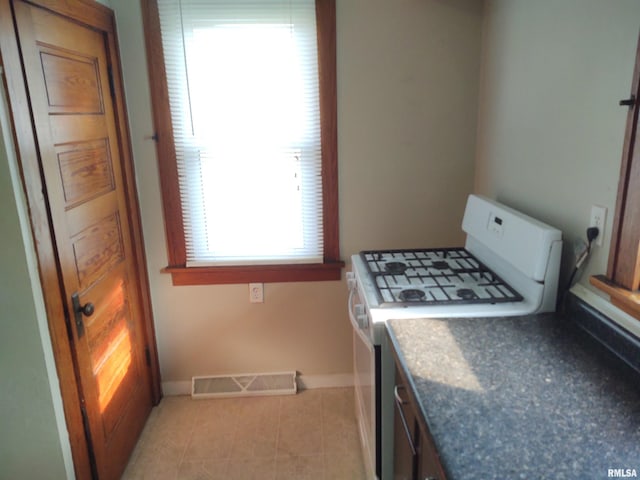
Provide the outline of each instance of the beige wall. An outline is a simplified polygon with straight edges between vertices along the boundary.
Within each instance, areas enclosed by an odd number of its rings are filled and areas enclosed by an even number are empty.
[[[565,236],[564,277],[574,265],[573,243],[586,235],[592,204],[604,205],[608,210],[602,248],[597,246],[580,282],[586,287],[590,273],[605,273],[619,172],[627,109],[618,105],[618,100],[629,96],[640,22],[640,3],[636,0],[546,0],[533,2],[529,0],[489,0],[486,5],[484,30],[475,190],[497,198],[562,229]]]
[[[424,247],[463,244],[460,228],[465,199],[472,187],[478,81],[482,1],[379,0],[338,0],[337,16],[338,38],[339,141],[340,165],[342,245],[344,254],[352,254],[363,249]]]
[[[70,446],[62,408],[62,404],[37,269],[34,249],[30,234],[25,200],[21,188],[3,88],[0,84],[0,206],[0,318],[0,460],[0,479],[25,479],[30,478],[57,480],[74,477]]]
[[[472,190],[476,105],[478,87],[481,10],[476,0],[401,0],[337,0],[338,55],[339,149],[341,247],[343,260],[361,249],[461,244],[460,225],[465,197]],[[346,312],[346,288],[343,282],[330,282],[265,285],[265,304],[249,304],[247,285],[183,287],[172,287],[170,277],[159,272],[167,263],[155,147],[148,138],[152,131],[139,2],[110,0],[116,11],[142,214],[163,382],[186,382],[194,375],[252,372],[297,369],[311,385],[349,381],[351,366],[351,335]]]

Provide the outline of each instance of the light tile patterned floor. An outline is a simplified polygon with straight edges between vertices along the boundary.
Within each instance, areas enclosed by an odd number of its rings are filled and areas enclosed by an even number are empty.
[[[242,480],[258,479],[263,480],[359,480],[365,478],[354,411],[353,388],[303,390],[295,395],[203,400],[193,400],[189,397],[165,397],[151,415],[124,475],[125,480],[151,479],[156,480],[203,480],[207,479]]]

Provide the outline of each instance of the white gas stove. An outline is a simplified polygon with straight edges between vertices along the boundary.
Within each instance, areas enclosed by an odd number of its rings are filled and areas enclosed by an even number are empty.
[[[364,251],[352,257],[352,271],[347,274],[349,289],[349,314],[354,330],[354,362],[356,394],[356,407],[364,453],[370,478],[392,478],[393,386],[393,364],[387,348],[384,323],[391,319],[431,317],[465,317],[510,316],[554,311],[556,301],[562,242],[560,231],[506,206],[480,196],[469,195],[462,224],[467,237],[464,248]]]

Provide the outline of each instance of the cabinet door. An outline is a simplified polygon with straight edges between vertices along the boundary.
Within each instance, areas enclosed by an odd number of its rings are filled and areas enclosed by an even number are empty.
[[[417,428],[417,424],[415,416],[408,401],[402,397],[406,395],[406,388],[401,384],[395,386],[394,391],[395,398],[394,417],[394,480],[415,480],[417,472],[417,452],[415,446],[415,433]],[[397,380],[401,377],[396,376]]]
[[[417,480],[445,480],[446,478],[441,466],[439,459],[429,433],[421,428],[418,452],[419,459]]]

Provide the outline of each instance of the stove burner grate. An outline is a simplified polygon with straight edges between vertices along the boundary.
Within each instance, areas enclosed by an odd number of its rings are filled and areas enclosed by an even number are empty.
[[[374,281],[381,307],[453,304],[471,304],[515,302],[522,301],[522,296],[464,248],[447,248],[443,249],[364,251],[360,255]]]

